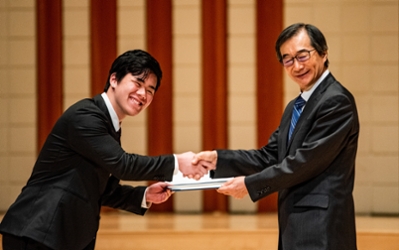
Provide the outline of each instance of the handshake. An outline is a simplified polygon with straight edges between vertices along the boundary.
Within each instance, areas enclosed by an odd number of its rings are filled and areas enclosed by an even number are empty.
[[[211,169],[212,170],[216,169],[217,157],[217,151],[204,151],[197,154],[192,152],[188,152],[180,154],[175,154],[177,159],[180,172],[182,172],[183,176],[192,179],[198,180],[208,173]]]
[[[216,151],[204,151],[196,154],[192,152],[188,152],[180,154],[175,154],[176,159],[177,159],[180,172],[182,172],[183,176],[193,179],[198,180],[208,173],[211,170],[215,170],[218,156]],[[244,176],[240,176],[232,179],[223,184],[220,188],[217,189],[217,192],[225,195],[229,195],[235,198],[241,199],[249,193],[245,185]],[[167,188],[168,184],[164,182],[158,182],[148,187],[148,192],[146,193],[146,197],[147,201],[157,204],[161,203],[165,201],[172,195],[172,191]]]
[[[210,171],[216,169],[217,155],[216,151],[204,151],[197,154],[192,152],[188,152],[180,154],[175,154],[177,161],[178,167],[183,176],[193,179],[198,180]],[[168,184],[165,182],[158,182],[148,186],[146,193],[145,192],[147,202],[158,204],[164,202],[172,195],[172,191],[168,189]]]

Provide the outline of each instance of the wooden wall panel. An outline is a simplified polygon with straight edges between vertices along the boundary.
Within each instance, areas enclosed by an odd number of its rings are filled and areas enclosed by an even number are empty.
[[[43,0],[36,0],[37,42],[37,128],[37,147],[39,152],[47,137],[56,121],[62,113],[62,105],[63,101],[62,88],[63,83],[62,60],[62,0],[47,1]]]
[[[225,0],[202,0],[202,71],[202,105],[203,109],[202,117],[203,135],[202,142],[204,150],[210,150],[218,148],[227,148],[228,144],[227,103],[227,4]],[[218,211],[223,212],[227,212],[228,208],[228,197],[220,194],[213,190],[205,190],[203,197],[203,212],[209,212]]]
[[[278,61],[275,51],[275,42],[283,27],[283,0],[277,0],[269,1],[257,0],[256,5],[256,28],[257,32],[256,39],[256,64],[257,86],[256,90],[257,94],[257,137],[258,147],[264,146],[267,142],[272,132],[278,127],[283,110],[283,71],[282,67]],[[277,193],[276,193],[262,199],[258,202],[258,212],[272,212],[277,211]]]
[[[105,1],[91,0],[90,3],[90,59],[91,65],[90,69],[91,77],[91,96],[102,93],[104,89],[112,62],[114,61],[117,55],[117,15],[116,0],[109,0]]]

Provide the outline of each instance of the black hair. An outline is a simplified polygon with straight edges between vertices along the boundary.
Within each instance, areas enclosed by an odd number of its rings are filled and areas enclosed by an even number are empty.
[[[327,43],[325,38],[321,31],[316,27],[310,24],[301,23],[297,23],[291,25],[283,30],[280,34],[276,42],[275,48],[278,60],[282,63],[282,56],[280,50],[281,45],[291,38],[296,35],[302,30],[306,31],[310,39],[311,45],[317,52],[321,56],[325,54],[328,49]],[[327,69],[329,65],[328,57],[324,64]]]
[[[157,83],[155,88],[155,92],[160,87],[162,76],[162,71],[159,64],[157,60],[150,55],[149,53],[142,50],[129,50],[117,57],[114,61],[110,69],[106,84],[104,90],[106,93],[110,85],[110,81],[109,80],[112,74],[116,73],[115,74],[117,82],[118,82],[122,79],[129,73],[135,76],[143,74],[143,79],[147,79],[148,75],[152,73],[156,75],[157,79]]]

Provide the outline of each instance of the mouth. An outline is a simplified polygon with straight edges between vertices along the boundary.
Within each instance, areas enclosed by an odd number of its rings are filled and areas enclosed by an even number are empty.
[[[298,78],[302,78],[306,76],[309,72],[310,71],[307,71],[301,74],[297,74],[296,77]]]
[[[309,72],[310,71],[306,71],[300,74],[295,75],[295,78],[302,80],[306,78]]]
[[[132,96],[129,96],[129,98],[130,102],[137,106],[141,108],[143,105],[144,107],[144,102],[143,102],[136,97]]]

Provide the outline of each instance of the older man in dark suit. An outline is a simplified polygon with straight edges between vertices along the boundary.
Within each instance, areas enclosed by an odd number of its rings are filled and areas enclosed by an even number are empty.
[[[276,43],[277,56],[289,77],[299,85],[300,95],[288,104],[283,114],[280,125],[272,134],[267,145],[257,150],[225,150],[207,151],[199,153],[193,163],[197,163],[202,160],[202,164],[213,170],[213,177],[236,177],[221,187],[218,192],[240,198],[249,193],[251,200],[256,201],[278,190],[279,250],[334,250],[339,249],[352,250],[356,249],[356,237],[353,195],[355,160],[358,142],[359,128],[358,116],[354,98],[350,92],[338,82],[328,70],[328,57],[326,40],[320,30],[309,24],[298,23],[290,26],[281,33]]]
[[[110,70],[104,93],[93,98],[81,100],[66,110],[56,123],[48,137],[39,155],[30,178],[17,199],[8,210],[0,225],[0,231],[3,235],[3,250],[16,249],[94,249],[96,236],[99,225],[100,208],[102,205],[125,210],[141,215],[145,213],[150,203],[160,203],[166,201],[172,193],[164,182],[158,182],[148,187],[133,187],[119,184],[119,180],[154,180],[158,181],[171,180],[173,175],[178,169],[186,175],[198,178],[204,175],[207,171],[201,167],[191,167],[191,161],[194,154],[190,152],[178,155],[169,155],[150,157],[127,153],[120,146],[120,122],[127,116],[134,116],[149,106],[160,84],[162,72],[158,63],[147,51],[133,50],[123,54],[115,60]]]

